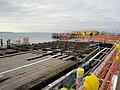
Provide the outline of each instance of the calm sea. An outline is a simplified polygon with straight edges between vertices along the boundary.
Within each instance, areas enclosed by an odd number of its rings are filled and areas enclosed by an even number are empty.
[[[51,33],[2,33],[4,32],[0,33],[0,39],[3,39],[4,40],[4,44],[6,44],[6,41],[9,39],[11,39],[11,42],[14,43],[16,43],[14,42],[20,38],[23,39],[21,38],[28,37],[29,39],[30,44],[31,43],[35,43],[46,42],[55,41],[55,39],[51,38]]]

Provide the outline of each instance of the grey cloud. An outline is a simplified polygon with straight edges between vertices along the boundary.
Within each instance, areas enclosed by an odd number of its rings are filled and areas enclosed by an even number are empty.
[[[0,29],[15,31],[16,30],[26,31],[30,30],[32,31],[34,27],[36,30],[37,31],[41,31],[44,29],[47,31],[54,31],[56,28],[59,32],[62,30],[70,30],[86,28],[96,28],[100,29],[107,28],[113,28],[115,27],[119,29],[120,28],[119,23],[120,25],[120,9],[119,11],[120,6],[119,5],[120,1],[118,0],[74,0],[0,0],[0,24],[4,26],[0,26]]]

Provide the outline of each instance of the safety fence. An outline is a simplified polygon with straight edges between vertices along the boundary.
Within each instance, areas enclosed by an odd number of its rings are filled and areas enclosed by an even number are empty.
[[[81,36],[77,36],[76,40],[77,38],[77,41],[87,40],[85,41],[94,41],[98,42],[109,41],[115,41],[120,39],[120,36],[83,36],[85,37]]]
[[[70,39],[70,35],[66,34],[61,34],[60,36],[60,40],[69,40]]]
[[[113,84],[112,79],[113,81],[113,74],[114,76],[116,72],[118,67],[119,62],[119,58],[120,50],[116,49],[116,48],[111,51],[111,52],[100,65],[98,68],[97,66],[97,68],[93,73],[98,77],[99,81],[99,90],[113,90],[112,87],[113,89]],[[119,48],[120,49],[120,45]]]

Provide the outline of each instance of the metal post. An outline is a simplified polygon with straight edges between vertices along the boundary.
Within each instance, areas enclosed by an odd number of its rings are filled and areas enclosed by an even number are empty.
[[[3,45],[3,39],[0,39],[1,45],[2,47]]]
[[[8,39],[7,42],[7,48],[11,47],[10,46],[10,41],[12,40]]]

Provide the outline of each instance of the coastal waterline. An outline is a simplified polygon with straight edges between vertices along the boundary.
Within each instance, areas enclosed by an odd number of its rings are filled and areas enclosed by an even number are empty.
[[[34,43],[38,43],[47,42],[55,41],[56,39],[51,38],[51,33],[43,33],[37,32],[39,33],[32,33],[34,32],[30,33],[13,33],[9,32],[11,33],[7,32],[9,33],[5,32],[1,32],[0,35],[0,39],[3,39],[4,43],[5,46],[7,40],[10,39],[11,39],[11,43],[15,43],[16,40],[21,39],[25,37],[28,37],[29,39],[30,44]]]

